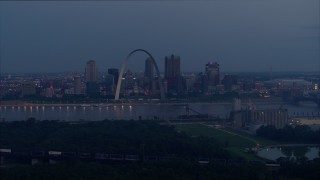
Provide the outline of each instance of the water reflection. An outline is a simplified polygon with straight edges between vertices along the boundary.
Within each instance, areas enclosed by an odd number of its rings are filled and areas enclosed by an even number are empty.
[[[185,104],[105,104],[97,107],[74,105],[65,105],[67,106],[59,105],[35,105],[33,108],[33,112],[30,105],[10,106],[0,106],[0,115],[8,121],[17,120],[23,120],[32,117],[40,120],[47,119],[56,119],[58,118],[62,120],[77,120],[81,119],[86,120],[103,120],[107,118],[110,119],[135,119],[139,117],[142,119],[152,118],[156,116],[161,119],[173,119],[180,115],[186,114]],[[232,106],[228,104],[195,103],[188,105],[193,109],[201,113],[225,118],[228,117]],[[289,105],[284,105],[284,108],[288,109],[289,113],[299,112],[309,112],[310,115],[312,111],[317,112],[320,110],[314,108]],[[266,105],[258,104],[256,108],[261,109],[279,107],[279,104],[270,104]]]
[[[282,157],[292,159],[306,159],[311,160],[320,157],[320,151],[319,146],[283,146],[281,147],[275,147],[267,148],[263,149],[258,152],[258,156],[262,157],[267,159],[276,161],[278,159]]]

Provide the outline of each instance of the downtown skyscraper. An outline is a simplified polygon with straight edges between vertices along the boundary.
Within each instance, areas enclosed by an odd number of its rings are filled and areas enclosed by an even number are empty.
[[[85,81],[88,82],[97,82],[98,80],[98,71],[96,66],[96,62],[93,60],[89,60],[86,65],[85,70]]]
[[[154,65],[151,59],[152,58],[147,58],[145,61],[145,66],[144,77],[150,78],[150,79],[154,77]]]
[[[205,72],[207,76],[208,80],[208,85],[211,86],[215,86],[219,84],[220,80],[220,71],[219,64],[216,62],[208,62],[205,66]]]
[[[86,65],[85,70],[85,74],[86,90],[86,94],[89,96],[98,96],[99,94],[99,90],[98,75],[98,71],[96,66],[96,62],[93,60],[89,60]]]
[[[165,78],[175,78],[179,77],[181,72],[180,71],[180,57],[178,56],[174,56],[173,54],[170,56],[166,56],[165,59]]]
[[[166,56],[165,59],[165,79],[167,82],[167,91],[171,93],[178,93],[182,91],[183,89],[183,79],[181,75],[180,68],[180,57],[172,54],[171,56]]]

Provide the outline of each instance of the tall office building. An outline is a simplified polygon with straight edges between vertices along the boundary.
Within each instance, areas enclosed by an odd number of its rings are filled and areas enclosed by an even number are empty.
[[[209,88],[210,86],[212,87],[218,85],[220,82],[220,73],[219,64],[216,62],[208,62],[205,67],[205,72],[208,78],[208,84]]]
[[[95,61],[93,60],[91,60],[87,62],[85,69],[85,73],[86,89],[86,94],[89,96],[99,96],[100,92],[98,81],[98,73]]]
[[[80,76],[75,76],[74,79],[74,94],[79,94],[77,95],[82,94],[81,80]]]
[[[114,78],[114,85],[116,86],[118,82],[119,74],[119,70],[115,68],[109,68],[108,70],[108,74],[113,76]]]
[[[233,86],[237,85],[238,77],[235,75],[225,75],[223,81],[222,81],[224,85],[225,90],[227,91],[231,91],[233,90]]]
[[[165,78],[176,78],[180,76],[180,57],[178,56],[174,56],[173,54],[170,56],[166,56],[165,59]]]
[[[181,57],[172,55],[170,56],[166,56],[165,59],[165,79],[167,80],[168,84],[168,92],[175,93],[179,93],[183,91],[183,86],[184,80],[182,76],[181,77],[180,66],[180,58]]]
[[[85,81],[88,82],[98,82],[98,73],[96,65],[96,62],[93,60],[89,60],[86,65],[85,70]]]
[[[105,77],[105,83],[106,89],[108,93],[113,92],[115,89],[114,79],[115,79],[113,75],[107,74]]]
[[[198,76],[200,76],[201,82],[201,88],[200,89],[203,94],[206,94],[208,91],[208,76],[205,74],[202,73]]]
[[[143,85],[142,85],[145,90],[145,93],[148,94],[153,93],[152,89],[153,85],[153,80],[155,79],[154,68],[155,70],[153,62],[150,57],[145,60],[145,68],[143,80]]]
[[[145,67],[144,76],[151,79],[152,78],[154,77],[154,65],[151,59],[152,58],[149,58],[145,60]]]

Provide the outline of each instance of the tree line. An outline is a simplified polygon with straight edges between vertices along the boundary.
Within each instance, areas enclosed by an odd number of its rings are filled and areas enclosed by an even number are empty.
[[[275,126],[269,125],[267,126],[263,126],[258,129],[257,129],[256,133],[258,136],[273,140],[285,142],[298,143],[315,143],[320,144],[320,129],[313,131],[310,127],[305,125],[297,126],[285,126],[284,128],[280,129],[276,129]]]
[[[26,121],[2,122],[0,124],[1,131],[0,142],[1,148],[10,148],[14,150],[23,150],[30,151],[34,150],[41,151],[57,150],[61,151],[80,152],[88,152],[90,153],[99,152],[142,155],[142,153],[148,155],[165,156],[188,157],[226,158],[230,157],[228,153],[219,142],[212,138],[206,137],[191,137],[184,133],[176,131],[173,126],[160,125],[155,121],[142,120],[140,121],[110,120],[90,122],[80,122],[43,121],[39,121],[32,119]]]

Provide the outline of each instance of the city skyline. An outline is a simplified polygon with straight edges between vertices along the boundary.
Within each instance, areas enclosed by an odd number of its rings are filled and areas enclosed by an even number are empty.
[[[96,60],[99,65],[103,69],[111,67],[120,68],[126,54],[136,48],[143,48],[153,54],[160,67],[164,67],[163,58],[169,54],[178,54],[181,58],[181,72],[203,71],[203,64],[209,61],[215,61],[224,66],[225,71],[243,72],[248,71],[263,71],[268,72],[271,67],[273,71],[319,71],[319,16],[318,1],[314,0],[306,1],[293,0],[293,1],[280,0],[267,2],[261,1],[254,2],[250,1],[231,2],[218,1],[192,2],[114,2],[110,1],[104,2],[0,2],[1,14],[1,72],[77,72],[82,71],[82,63],[92,59]],[[143,71],[143,60],[147,57],[142,54],[136,54],[128,64],[128,68],[138,71]]]
[[[316,179],[320,174],[320,0],[92,0],[0,0],[0,167],[2,179],[134,179]]]

